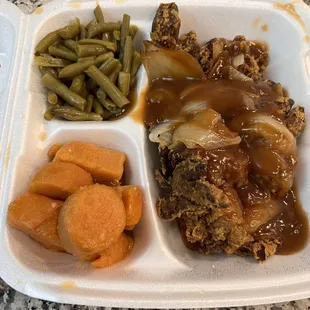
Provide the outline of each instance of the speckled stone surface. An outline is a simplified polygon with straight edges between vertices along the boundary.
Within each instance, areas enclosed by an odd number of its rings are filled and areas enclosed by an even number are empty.
[[[102,310],[100,309],[109,310],[122,310],[124,309],[111,308],[82,306],[59,304],[45,301],[29,297],[18,292],[11,288],[0,278],[0,310]],[[304,300],[294,301],[286,303],[273,304],[269,305],[253,306],[233,308],[222,308],[222,310],[310,310],[310,298]],[[52,0],[9,0],[18,6],[24,13],[31,13],[36,8]],[[309,5],[310,5],[310,0],[303,0]]]

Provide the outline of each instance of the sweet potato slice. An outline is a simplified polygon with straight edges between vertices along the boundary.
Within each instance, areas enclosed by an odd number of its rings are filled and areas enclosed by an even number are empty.
[[[126,226],[133,226],[137,224],[140,220],[142,215],[142,206],[143,202],[142,193],[141,189],[137,186],[131,185],[127,185],[129,186],[121,186],[116,189],[121,193],[123,202],[125,206],[126,212]],[[126,229],[129,230],[131,229]]]
[[[91,259],[106,249],[117,240],[124,229],[126,224],[126,217],[125,208],[120,196],[114,188],[103,185],[96,184],[82,188],[73,194],[67,199],[62,208],[60,213],[58,225],[58,231],[59,237],[66,251],[82,259]]]
[[[46,248],[55,251],[60,251],[64,252],[65,250],[62,245],[58,236],[57,228],[58,220],[60,209],[58,209],[50,218],[43,222],[40,226],[29,232],[29,236]]]
[[[29,192],[34,192],[38,194],[44,195],[51,198],[57,199],[64,200],[76,191],[83,186],[89,185],[93,184],[93,180],[90,174],[86,171],[80,167],[74,164],[67,162],[51,162],[46,165],[37,172],[33,178],[29,188]]]
[[[34,229],[38,228],[42,223],[53,216],[61,207],[64,202],[52,199],[33,193],[26,193],[15,200],[11,202],[8,208],[8,212],[7,219],[9,224],[13,227],[28,234]]]
[[[132,231],[134,229],[136,225],[127,225],[129,226],[125,226],[125,230],[130,231]]]
[[[91,266],[97,268],[102,268],[110,266],[126,258],[130,253],[131,252],[134,245],[134,241],[132,237],[124,233],[122,233],[117,241],[104,251],[100,254],[100,258],[91,263]]]
[[[59,161],[70,162],[75,164],[88,171],[96,181],[100,183],[104,183],[108,185],[113,184],[117,184],[121,178],[123,174],[125,158],[125,154],[124,153],[98,147],[92,144],[74,141],[67,143],[60,148],[56,154],[54,161]]]

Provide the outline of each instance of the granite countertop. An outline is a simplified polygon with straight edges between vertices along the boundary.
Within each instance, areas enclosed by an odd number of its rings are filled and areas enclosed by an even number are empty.
[[[9,287],[0,277],[0,310],[71,310],[99,310],[103,309],[108,310],[112,309],[116,310],[118,308],[90,307],[86,306],[68,305],[45,301],[29,297],[16,291]],[[285,310],[310,310],[310,298],[302,300],[276,304],[267,305],[230,308],[222,308],[222,310],[278,310],[282,309]],[[26,13],[31,13],[36,8],[52,0],[8,0],[17,5],[20,9]],[[310,5],[310,0],[303,0],[309,5]]]

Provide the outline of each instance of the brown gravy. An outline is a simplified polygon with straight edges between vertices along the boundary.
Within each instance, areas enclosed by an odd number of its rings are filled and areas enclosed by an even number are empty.
[[[161,79],[154,81],[150,87],[144,90],[138,108],[132,116],[138,123],[144,121],[146,125],[152,127],[166,120],[172,120],[180,116],[186,104],[204,102],[207,108],[211,108],[221,114],[224,123],[228,125],[231,120],[242,113],[262,113],[272,115],[281,120],[277,112],[277,107],[273,102],[279,95],[265,82],[247,82],[227,80],[203,80],[185,79],[181,80]],[[297,192],[295,188],[288,191],[283,198],[275,198],[283,207],[283,211],[255,232],[257,238],[268,239],[268,235],[275,236],[283,242],[278,251],[279,254],[291,254],[300,250],[306,245],[309,233],[308,220],[297,198]],[[296,163],[294,155],[283,156],[276,151],[264,148],[264,143],[261,145],[245,141],[240,144],[241,155],[256,159],[252,164],[257,165],[259,171],[267,174],[275,174],[286,165],[288,170],[293,168]],[[259,187],[252,189],[255,200],[270,197],[270,192]],[[219,152],[215,149],[216,157],[216,163],[220,163],[225,160],[226,152]],[[247,195],[246,189],[238,191],[239,197]],[[250,167],[249,179],[253,178]],[[251,156],[251,152],[257,156]],[[247,204],[243,204],[245,209]]]

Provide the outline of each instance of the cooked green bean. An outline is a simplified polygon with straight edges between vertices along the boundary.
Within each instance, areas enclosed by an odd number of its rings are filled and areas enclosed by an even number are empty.
[[[130,88],[130,77],[131,79],[130,73],[120,71],[118,78],[118,87],[120,90],[124,95],[124,96],[128,96]]]
[[[74,52],[76,52],[77,43],[73,40],[72,39],[69,39],[65,40],[62,42],[64,45],[65,46]]]
[[[104,47],[100,45],[78,45],[77,48],[77,54],[79,57],[96,56],[103,54],[107,52],[107,49]]]
[[[92,110],[94,98],[94,96],[90,94],[89,96],[88,94],[86,101],[87,101],[86,104],[84,111],[87,112],[91,112]]]
[[[130,72],[132,79],[135,75],[136,77],[136,74],[141,64],[141,57],[140,53],[139,53],[135,51],[134,50],[132,57],[132,61],[131,70]]]
[[[55,31],[48,34],[42,39],[39,42],[36,46],[35,48],[35,52],[42,53],[46,52],[50,46],[59,40],[60,40],[60,35],[59,37],[58,31]]]
[[[112,52],[109,52],[98,56],[95,60],[95,64],[96,66],[100,65],[106,61],[107,59],[115,57],[114,56]]]
[[[86,26],[86,29],[89,30],[89,28],[97,24],[97,23],[96,19],[91,20]]]
[[[103,32],[112,32],[115,30],[120,30],[121,26],[121,24],[113,22],[107,22],[105,23],[95,24],[91,26],[88,30],[88,38],[92,38],[99,34]]]
[[[86,101],[85,99],[73,92],[64,84],[58,80],[48,73],[46,73],[42,78],[42,84],[50,90],[58,95],[71,105],[80,110],[83,111]]]
[[[44,116],[45,120],[49,121],[53,119],[54,118],[54,114],[53,111],[56,107],[57,108],[61,107],[63,103],[61,102],[59,102],[54,105],[49,105],[46,110],[44,114]]]
[[[98,23],[102,23],[104,22],[104,18],[102,10],[100,5],[98,3],[96,7],[94,10],[94,14]]]
[[[56,93],[52,92],[48,92],[47,97],[47,101],[48,99],[49,104],[53,105],[57,104],[58,100],[58,97]]]
[[[69,60],[75,62],[76,62],[78,58],[76,54],[72,51],[71,50],[67,51],[64,50],[55,46],[50,46],[48,50],[49,50],[49,53],[53,56],[58,57]]]
[[[47,53],[40,53],[40,57],[41,56],[47,59],[54,59],[54,57]]]
[[[63,45],[61,44],[54,45],[56,44],[52,45],[52,47],[56,47],[64,51],[68,52],[72,52],[72,51]]]
[[[104,90],[101,88],[99,88],[96,92],[96,96],[101,103],[103,104],[103,102],[106,98],[106,94]]]
[[[119,63],[114,70],[109,76],[109,78],[113,84],[115,84],[117,80],[120,70],[121,72],[122,65]]]
[[[62,28],[58,31],[58,33],[64,40],[67,39],[72,39],[76,37],[80,32],[80,22],[78,18],[73,19],[75,20],[70,21],[70,23],[69,25]]]
[[[102,39],[104,41],[110,41],[111,39],[110,33],[109,32],[105,32],[103,33],[102,34],[101,40]]]
[[[93,108],[94,112],[98,114],[102,117],[104,114],[104,110],[102,106],[97,98],[94,98],[93,104]]]
[[[82,74],[75,76],[71,83],[70,90],[77,94],[81,96],[81,95],[83,88],[85,78],[85,74],[83,72]]]
[[[77,76],[81,74],[89,67],[95,63],[96,62],[92,59],[86,60],[88,59],[80,61],[77,63],[71,64],[65,67],[60,71],[59,76],[61,78],[68,78],[72,79]]]
[[[93,66],[90,66],[86,72],[93,80],[95,80],[98,85],[102,88],[118,107],[122,107],[127,104],[130,103],[129,101],[121,92],[111,81],[108,77],[101,72],[97,67]]]
[[[135,36],[138,31],[138,27],[135,25],[131,25],[130,28],[129,32],[131,37],[132,37],[133,40]]]
[[[99,70],[103,73],[108,76],[112,73],[118,64],[120,64],[118,60],[113,58],[110,58],[104,62],[99,68]]]
[[[107,98],[105,99],[100,103],[104,106],[105,110],[106,109],[111,112],[112,112],[118,109],[118,107],[113,101],[108,98]]]
[[[51,58],[51,59],[43,57],[44,56],[36,56],[35,59],[35,63],[37,66],[48,67],[64,67],[70,64],[72,63],[70,61],[57,58]]]
[[[132,43],[132,37],[128,35],[125,41],[124,51],[123,58],[123,63],[122,61],[123,67],[123,71],[127,73],[130,73],[131,69],[132,57],[132,50],[133,52]]]
[[[96,56],[90,56],[86,57],[82,57],[78,58],[78,61],[76,62],[81,62],[85,60],[93,60],[95,63]]]
[[[115,44],[111,42],[95,39],[85,39],[77,42],[80,45],[90,45],[88,44],[100,45],[106,47],[107,49],[115,52],[117,47],[116,44]]]
[[[66,105],[64,106],[58,107],[53,109],[53,114],[54,114],[63,118],[67,120],[74,121],[102,121],[102,117],[99,115],[95,113],[91,113],[80,111],[70,106]]]
[[[113,32],[113,36],[115,40],[120,41],[121,39],[120,31],[116,30],[114,31]]]
[[[87,31],[85,26],[84,25],[80,25],[80,35],[79,39],[82,40],[86,38],[87,38]]]
[[[127,37],[128,35],[129,37],[130,23],[130,17],[128,14],[124,14],[121,26],[121,32],[120,49],[120,56],[119,58],[121,61],[122,62],[124,51],[125,41]]]
[[[46,73],[50,73],[53,77],[58,78],[58,74],[56,70],[53,68],[49,67],[45,67],[39,66],[39,68],[40,72],[44,75]]]

